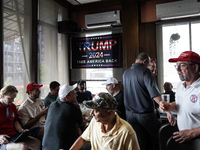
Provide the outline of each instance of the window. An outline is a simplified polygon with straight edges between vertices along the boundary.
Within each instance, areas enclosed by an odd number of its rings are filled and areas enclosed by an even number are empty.
[[[164,82],[171,82],[175,92],[178,83],[180,82],[176,69],[174,67],[175,63],[170,63],[168,62],[169,58],[177,58],[183,51],[187,51],[191,50],[199,54],[200,54],[200,47],[199,43],[200,33],[199,27],[200,29],[200,21],[186,21],[182,22],[178,21],[180,22],[169,23],[157,25],[157,42],[158,62],[158,74],[161,76],[158,76],[158,83],[160,83],[159,87],[160,87],[161,91],[163,91],[163,86]]]
[[[29,61],[30,45],[31,47],[30,41],[31,41],[30,37],[31,29],[31,9],[31,0],[3,0],[3,4],[4,26],[3,30],[4,34],[4,86],[11,85],[12,85],[16,86],[19,92],[18,93],[16,98],[15,99],[14,103],[17,104],[23,100],[24,100],[24,96],[26,95],[24,86],[25,87],[27,85],[30,80],[29,77],[29,69],[27,63]]]

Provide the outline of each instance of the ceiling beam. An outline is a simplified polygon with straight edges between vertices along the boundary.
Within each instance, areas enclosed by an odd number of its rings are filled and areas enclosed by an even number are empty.
[[[67,9],[71,11],[74,9],[74,5],[73,5],[66,0],[53,0],[56,2]]]
[[[121,5],[121,0],[102,0],[104,1],[90,3],[78,5],[75,5],[73,10],[72,11],[74,12],[88,10],[97,8],[100,9],[98,8],[112,7],[116,5]]]

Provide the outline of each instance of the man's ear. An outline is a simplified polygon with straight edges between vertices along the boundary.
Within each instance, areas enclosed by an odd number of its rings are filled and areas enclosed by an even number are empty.
[[[199,67],[198,64],[195,64],[195,71],[198,71]]]
[[[146,66],[148,66],[148,60],[146,59],[141,62]]]
[[[67,95],[64,97],[66,101],[67,99],[68,101],[68,95]]]
[[[113,88],[117,87],[116,86],[114,82],[113,84]]]
[[[106,112],[110,115],[113,113],[113,110],[110,109]]]

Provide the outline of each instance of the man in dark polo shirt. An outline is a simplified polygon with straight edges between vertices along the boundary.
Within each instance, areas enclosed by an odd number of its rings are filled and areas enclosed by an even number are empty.
[[[161,120],[159,115],[155,109],[153,99],[159,104],[161,100],[160,92],[159,91],[155,80],[152,73],[147,67],[150,61],[150,59],[149,55],[143,52],[138,55],[135,61],[130,68],[129,68],[124,72],[122,82],[123,82],[124,92],[124,103],[126,110],[126,117],[127,121],[131,124],[133,128],[136,132],[140,147],[141,150],[158,150],[159,148],[158,137],[158,132],[161,125]]]

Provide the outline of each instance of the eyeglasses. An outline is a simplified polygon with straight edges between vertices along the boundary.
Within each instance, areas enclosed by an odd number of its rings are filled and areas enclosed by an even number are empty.
[[[185,67],[190,65],[191,66],[195,64],[188,64],[180,63],[179,65],[175,64],[177,65],[174,65],[175,69],[181,69],[185,68]]]

